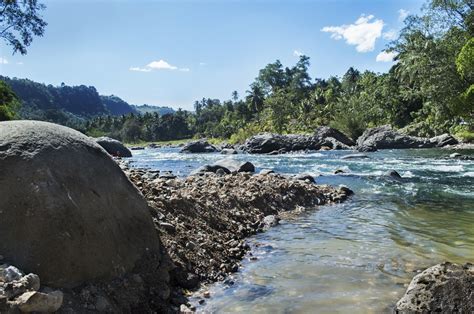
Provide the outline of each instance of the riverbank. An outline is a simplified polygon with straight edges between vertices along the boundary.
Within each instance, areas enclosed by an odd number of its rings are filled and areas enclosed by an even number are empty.
[[[237,173],[225,175],[206,173],[182,179],[155,178],[156,173],[141,169],[133,169],[121,164],[125,172],[134,184],[138,187],[150,204],[155,228],[159,231],[161,239],[174,265],[171,275],[171,283],[175,290],[170,302],[177,307],[186,302],[182,295],[188,290],[196,289],[200,284],[224,280],[228,274],[238,271],[241,260],[250,247],[245,243],[245,238],[277,224],[279,219],[313,209],[321,205],[343,202],[352,192],[347,187],[335,188],[325,185],[321,186],[305,181],[289,178],[276,174],[265,174],[253,175],[246,173]]]

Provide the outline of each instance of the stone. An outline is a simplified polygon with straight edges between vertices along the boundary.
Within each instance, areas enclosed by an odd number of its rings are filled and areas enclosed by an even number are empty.
[[[251,163],[247,161],[246,162],[228,158],[217,161],[212,165],[215,166],[219,166],[223,168],[227,168],[231,173],[244,172],[255,172],[255,166]]]
[[[269,169],[263,169],[258,173],[262,175],[267,175],[275,173],[273,170]]]
[[[15,299],[15,305],[23,312],[29,313],[30,312],[41,312],[46,313],[55,312],[59,310],[62,305],[63,301],[63,293],[60,291],[54,291],[49,293],[45,293],[34,291],[30,292],[26,292],[21,295]]]
[[[160,172],[159,177],[161,179],[174,179],[176,178],[176,174],[175,176],[171,171],[163,171],[165,172]]]
[[[283,135],[268,133],[264,133],[253,136],[247,140],[243,146],[243,150],[249,153],[266,154],[280,154],[286,152],[305,150],[316,150],[320,148],[319,142],[312,135],[299,135],[295,134],[291,135]]]
[[[341,169],[336,169],[338,170],[335,170],[334,174],[341,174],[345,173],[345,171]]]
[[[455,312],[460,313],[474,313],[474,265],[469,263],[461,265],[445,262],[431,267],[422,272],[414,277],[409,285],[405,294],[396,304],[396,310],[403,313],[432,313],[436,312],[451,313]]]
[[[111,155],[117,157],[132,157],[132,154],[130,150],[123,144],[119,141],[108,137],[100,137],[95,139],[94,139],[96,143],[100,145],[102,147]]]
[[[453,153],[448,156],[451,158],[459,158],[463,156],[459,153]]]
[[[446,133],[441,135],[430,138],[429,141],[434,144],[435,147],[442,147],[450,145],[456,145],[460,143],[454,138],[454,137],[449,134]]]
[[[312,175],[303,173],[304,174],[298,174],[292,177],[295,180],[308,181],[312,183],[316,183],[316,181]]]
[[[344,134],[338,130],[327,126],[321,126],[316,129],[315,132],[314,136],[319,139],[324,141],[328,138],[331,138],[338,142],[342,144],[341,146],[345,145],[350,147],[355,145],[355,142]]]
[[[182,153],[206,153],[217,152],[218,150],[216,147],[208,143],[209,142],[205,139],[201,139],[197,141],[193,141],[186,144],[184,146],[181,150]]]
[[[263,220],[265,230],[271,227],[275,226],[279,224],[280,218],[274,215],[266,215]]]
[[[226,174],[230,174],[231,172],[230,170],[223,166],[217,165],[206,165],[202,166],[192,172],[191,175],[197,175],[210,172],[213,173],[218,173],[216,172],[220,170]]]
[[[396,171],[394,170],[390,170],[385,173],[385,177],[386,176],[396,179],[400,179],[402,178],[400,174]]]
[[[142,146],[133,146],[135,147],[131,147],[130,150],[143,150],[146,148]]]
[[[370,157],[364,154],[349,154],[351,155],[346,155],[341,157],[341,159],[361,159],[370,158]]]
[[[222,149],[220,153],[226,155],[231,155],[238,154],[237,150],[229,148],[226,148]]]
[[[0,122],[0,159],[2,166],[0,174],[0,251],[6,260],[22,269],[39,275],[44,284],[53,287],[73,287],[92,280],[114,278],[132,269],[145,253],[160,251],[159,239],[154,228],[147,202],[112,158],[90,138],[72,129],[47,122],[29,121]]]

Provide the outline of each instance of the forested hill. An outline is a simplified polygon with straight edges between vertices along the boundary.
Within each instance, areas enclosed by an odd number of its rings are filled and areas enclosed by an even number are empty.
[[[71,126],[77,126],[86,120],[94,117],[107,115],[118,116],[133,113],[137,114],[156,111],[162,114],[175,112],[171,108],[146,105],[139,106],[131,105],[125,101],[118,97],[113,95],[109,96],[100,95],[95,87],[82,85],[76,86],[68,86],[64,84],[57,86],[43,84],[27,79],[10,78],[4,76],[0,76],[0,80],[6,82],[12,89],[22,103],[18,114],[20,118],[29,119],[45,120]]]

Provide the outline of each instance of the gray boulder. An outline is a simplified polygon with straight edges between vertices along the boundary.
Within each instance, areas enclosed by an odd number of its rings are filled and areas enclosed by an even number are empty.
[[[247,139],[243,147],[243,150],[249,153],[263,154],[274,153],[272,152],[279,153],[306,150],[318,150],[321,146],[318,141],[314,136],[306,135],[299,135],[295,134],[289,135],[283,135],[268,133],[262,133]]]
[[[235,149],[229,148],[225,148],[223,149],[222,149],[220,153],[226,155],[231,155],[238,154],[238,153]]]
[[[321,126],[316,129],[315,132],[314,136],[318,139],[322,141],[328,140],[328,141],[334,144],[336,144],[340,146],[347,147],[354,146],[355,142],[344,134],[338,130],[327,126]]]
[[[191,175],[197,175],[205,173],[210,173],[208,172],[214,173],[218,173],[230,174],[231,172],[230,170],[225,167],[218,165],[205,165],[200,167],[191,173]]]
[[[314,177],[312,175],[303,173],[304,174],[299,174],[292,177],[295,180],[308,181],[312,183],[316,183],[316,181]]]
[[[358,150],[371,151],[375,149],[393,149],[416,148],[422,148],[433,147],[433,146],[428,139],[405,135],[394,130],[388,125],[384,126],[368,129],[358,138],[357,142]]]
[[[182,153],[206,153],[217,152],[218,150],[215,146],[211,145],[206,139],[201,139],[199,140],[190,142],[184,145],[184,146],[181,150]]]
[[[136,263],[146,252],[155,253],[160,251],[159,239],[154,229],[147,202],[105,150],[88,137],[72,129],[50,123],[33,121],[0,122],[0,249],[3,259],[26,271],[38,274],[45,285],[56,287],[74,287],[88,281],[113,278],[133,269]]]
[[[104,148],[110,155],[118,157],[132,157],[132,153],[131,152],[124,144],[117,140],[107,137],[100,137],[95,139],[95,142]]]
[[[346,155],[341,157],[341,159],[365,159],[370,158],[370,157],[364,154],[359,154],[355,153],[357,154],[352,154]]]
[[[450,145],[455,145],[460,143],[454,138],[454,137],[449,134],[446,133],[441,135],[430,138],[429,141],[431,143],[436,147],[442,147]]]
[[[474,313],[474,265],[471,264],[459,265],[446,262],[434,266],[427,269],[413,278],[404,296],[396,303],[396,311],[404,313],[432,313],[436,312],[445,313]]]

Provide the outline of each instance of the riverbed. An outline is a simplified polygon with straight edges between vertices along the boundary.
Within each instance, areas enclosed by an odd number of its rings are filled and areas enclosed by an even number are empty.
[[[349,151],[331,151],[287,154],[274,156],[241,154],[230,157],[253,162],[258,169],[270,169],[283,174],[308,173],[315,176],[318,184],[345,185],[354,190],[355,195],[343,204],[324,206],[274,227],[267,232],[249,238],[254,258],[244,260],[240,271],[231,280],[208,287],[212,297],[197,308],[199,312],[326,313],[369,313],[390,312],[397,300],[403,295],[410,280],[418,271],[445,260],[459,263],[474,262],[474,162],[446,158],[452,151],[441,149],[387,150],[366,154],[371,158],[359,159],[340,159]],[[181,154],[176,147],[133,151],[132,166],[162,170],[172,170],[177,176],[187,176],[192,170],[225,157],[219,154]],[[399,181],[383,175],[387,170],[396,170],[402,177]],[[344,173],[334,175],[339,168]],[[464,150],[463,154],[473,154]]]

